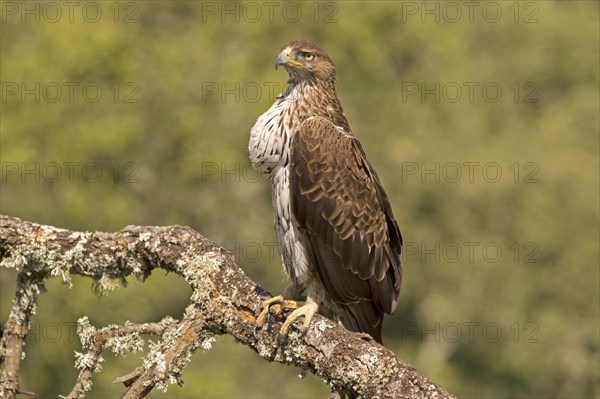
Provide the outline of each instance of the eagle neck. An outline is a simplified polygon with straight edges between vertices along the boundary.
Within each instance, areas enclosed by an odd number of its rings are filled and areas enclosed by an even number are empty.
[[[284,96],[288,101],[292,101],[297,109],[297,114],[302,121],[315,116],[323,117],[329,119],[337,126],[350,134],[349,124],[343,112],[343,108],[337,96],[335,85],[335,78],[317,81],[313,80],[296,80],[290,79],[288,89]]]

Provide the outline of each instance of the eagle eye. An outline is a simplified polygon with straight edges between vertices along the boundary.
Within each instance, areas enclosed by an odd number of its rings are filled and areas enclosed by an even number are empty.
[[[310,61],[314,58],[314,54],[313,54],[309,52],[305,52],[301,55],[308,61]]]

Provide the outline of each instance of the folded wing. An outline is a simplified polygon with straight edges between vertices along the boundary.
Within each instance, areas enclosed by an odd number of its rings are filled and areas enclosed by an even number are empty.
[[[323,284],[331,297],[341,308],[339,316],[346,328],[369,334],[381,343],[381,327],[384,312],[390,314],[395,310],[402,280],[402,269],[400,261],[402,238],[386,194],[374,170],[368,161],[360,144],[355,138],[339,129],[328,118],[314,117],[303,122],[291,140],[290,188],[292,211],[300,226],[308,235],[314,265]]]

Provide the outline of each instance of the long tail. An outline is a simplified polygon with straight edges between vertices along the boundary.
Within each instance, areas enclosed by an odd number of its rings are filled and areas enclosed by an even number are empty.
[[[359,302],[346,305],[340,305],[340,307],[343,311],[340,318],[345,328],[351,331],[366,333],[370,335],[376,341],[382,345],[382,328],[384,313],[380,311],[374,306],[372,301],[364,300]]]

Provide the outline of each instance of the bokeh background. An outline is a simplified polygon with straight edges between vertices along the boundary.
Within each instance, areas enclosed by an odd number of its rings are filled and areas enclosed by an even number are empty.
[[[1,213],[69,229],[115,231],[127,225],[188,225],[234,252],[246,273],[274,294],[285,286],[276,249],[268,182],[251,169],[246,155],[250,128],[283,88],[288,75],[273,68],[278,51],[287,41],[302,38],[320,43],[338,65],[338,91],[348,119],[385,185],[405,239],[405,278],[398,312],[385,320],[385,345],[425,374],[462,398],[599,398],[599,162],[599,5],[594,1],[484,2],[219,2],[175,1],[71,2],[1,2]],[[28,338],[20,385],[47,398],[67,393],[75,380],[74,351],[81,349],[74,332],[75,320],[86,314],[97,327],[113,323],[155,321],[167,315],[180,318],[191,291],[179,278],[156,272],[144,284],[136,281],[104,297],[95,296],[89,280],[75,278],[72,290],[58,281],[48,281]],[[208,353],[198,353],[184,372],[185,388],[174,386],[165,394],[154,392],[152,398],[316,398],[325,396],[329,389],[315,377],[298,378],[299,369],[261,361],[251,350],[222,336]],[[140,364],[140,353],[118,359],[105,353],[104,371],[94,378],[93,398],[117,397],[123,390],[110,382]],[[1,270],[1,318],[7,318],[15,286],[16,271]]]

